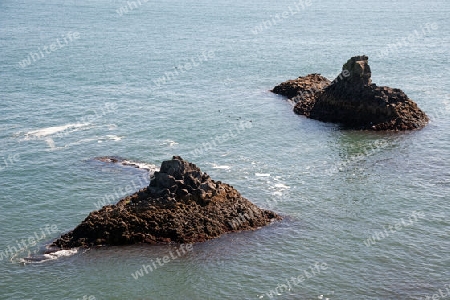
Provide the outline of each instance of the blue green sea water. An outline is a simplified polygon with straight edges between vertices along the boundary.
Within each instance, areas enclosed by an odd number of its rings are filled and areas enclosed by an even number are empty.
[[[242,1],[137,1],[54,1],[0,1],[0,211],[0,299],[402,299],[449,298],[450,270],[450,160],[449,18],[450,3],[444,0],[418,1],[318,0]],[[92,160],[99,156],[117,156],[154,168],[175,154],[193,162],[214,179],[231,184],[253,203],[283,215],[284,220],[259,230],[225,235],[218,239],[199,244],[136,279],[138,270],[180,249],[176,245],[151,247],[144,245],[61,252],[42,261],[27,261],[26,257],[44,253],[46,245],[81,222],[102,200],[112,204],[131,191],[149,184],[147,174],[140,169],[115,167]],[[374,83],[403,89],[431,118],[426,128],[416,132],[379,133],[343,130],[336,126],[295,115],[288,101],[268,91],[280,82],[316,72],[332,80],[351,56],[368,54]]]

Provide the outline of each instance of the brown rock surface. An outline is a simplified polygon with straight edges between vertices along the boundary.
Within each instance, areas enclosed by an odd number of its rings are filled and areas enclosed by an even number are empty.
[[[313,74],[283,83],[273,89],[274,93],[281,94],[291,99],[295,102],[294,112],[308,117],[326,122],[340,123],[347,127],[357,129],[382,130],[407,130],[420,129],[428,123],[428,118],[424,112],[418,108],[417,104],[413,101],[401,90],[387,87],[377,86],[371,83],[371,72],[367,56],[356,56],[347,61],[340,75],[332,82],[317,74]]]
[[[303,112],[299,114],[303,114],[309,116],[309,112],[312,108],[316,101],[316,94],[321,91],[325,88],[330,85],[331,81],[324,77],[319,74],[309,74],[309,75],[292,80],[282,83],[274,88],[272,92],[286,96],[293,101],[296,105],[296,109]]]
[[[60,248],[87,247],[95,245],[119,245],[139,243],[189,243],[200,242],[219,237],[222,233],[245,230],[252,230],[267,225],[273,221],[281,219],[278,215],[271,211],[261,209],[243,197],[231,186],[212,179],[193,164],[185,161],[180,157],[174,156],[172,160],[164,161],[159,172],[155,172],[155,177],[151,182],[149,186],[130,196],[124,198],[115,205],[107,205],[97,211],[90,213],[86,219],[72,231],[63,235],[51,245]]]

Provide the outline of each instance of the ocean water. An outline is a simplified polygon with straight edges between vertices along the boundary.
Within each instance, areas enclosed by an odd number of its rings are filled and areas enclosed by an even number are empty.
[[[438,299],[448,297],[450,280],[450,159],[450,89],[447,83],[450,70],[449,2],[445,0],[419,1],[330,1],[221,1],[86,1],[0,1],[0,176],[2,208],[0,214],[0,299],[418,299],[437,294]],[[139,169],[112,166],[92,160],[99,156],[117,156],[154,167],[176,154],[197,164],[214,179],[231,184],[258,206],[271,209],[284,216],[284,220],[256,231],[229,234],[215,240],[193,245],[192,251],[182,252],[177,245],[152,247],[144,245],[61,252],[56,255],[44,255],[45,246],[64,232],[71,230],[102,203],[114,203],[131,190],[148,185],[148,174]],[[416,132],[379,133],[343,130],[333,124],[327,124],[295,115],[289,101],[268,91],[282,81],[315,72],[333,79],[350,56],[368,54],[374,83],[403,89],[431,118],[428,127]],[[169,261],[150,270],[142,268],[177,252]],[[44,258],[29,261],[25,257]]]

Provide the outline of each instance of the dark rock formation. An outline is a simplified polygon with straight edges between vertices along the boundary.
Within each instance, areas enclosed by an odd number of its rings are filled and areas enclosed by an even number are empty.
[[[294,80],[290,80],[280,84],[273,89],[272,92],[286,96],[292,100],[296,104],[295,108],[305,112],[304,114],[308,116],[316,101],[316,94],[331,84],[331,81],[324,77],[319,74],[311,74],[304,77],[300,77]]]
[[[357,129],[382,130],[410,130],[422,128],[428,123],[428,118],[424,112],[420,110],[415,102],[408,98],[406,94],[399,89],[377,86],[371,83],[371,72],[367,56],[356,56],[347,61],[340,75],[332,82],[317,74],[311,74],[307,76],[285,82],[275,87],[272,92],[286,96],[295,102],[294,112],[308,117],[326,122],[340,123],[347,127]]]
[[[85,220],[72,231],[62,236],[51,245],[60,248],[87,247],[95,245],[120,245],[138,243],[189,243],[200,242],[217,237],[224,233],[245,230],[252,230],[268,224],[274,220],[281,219],[278,215],[271,211],[260,209],[242,196],[231,186],[212,179],[193,164],[185,161],[180,157],[174,156],[172,160],[163,162],[159,172],[155,172],[155,178],[151,181],[149,186],[130,196],[124,198],[115,205],[107,205],[97,211],[92,212]]]

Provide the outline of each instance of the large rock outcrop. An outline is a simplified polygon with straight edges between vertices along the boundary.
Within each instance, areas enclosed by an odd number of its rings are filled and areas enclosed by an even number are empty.
[[[107,205],[97,211],[92,212],[85,220],[72,231],[62,236],[51,245],[58,248],[87,247],[97,245],[120,245],[138,243],[190,243],[199,242],[218,237],[223,233],[236,231],[257,229],[270,223],[274,220],[281,219],[278,215],[271,211],[261,209],[246,199],[230,185],[213,180],[196,166],[184,160],[180,157],[174,156],[172,160],[164,161],[149,186],[130,196],[124,198],[115,205]]]
[[[312,74],[282,83],[274,88],[272,92],[283,95],[295,102],[294,112],[320,121],[339,123],[347,127],[355,129],[382,130],[407,130],[420,129],[428,123],[428,118],[424,112],[418,108],[417,104],[413,101],[401,90],[376,85],[371,83],[371,72],[367,56],[356,56],[347,61],[338,77],[331,82],[318,74]]]

